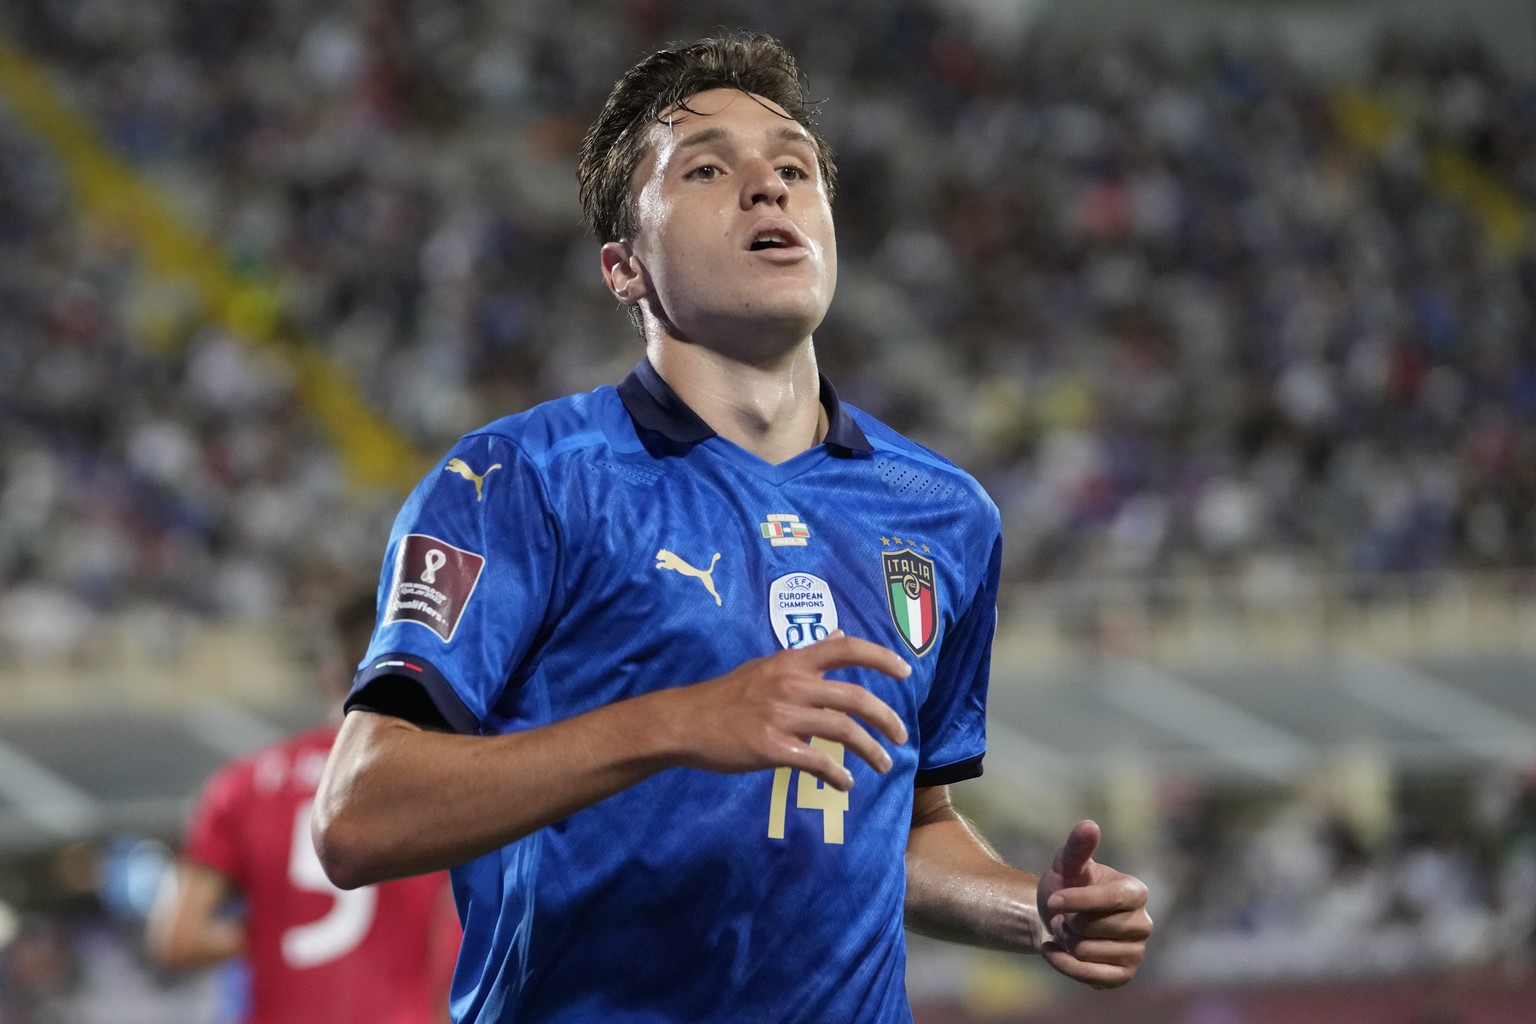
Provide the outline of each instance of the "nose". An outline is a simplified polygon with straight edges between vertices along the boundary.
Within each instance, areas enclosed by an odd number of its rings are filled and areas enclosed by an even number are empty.
[[[755,158],[743,169],[741,201],[743,209],[749,209],[761,203],[783,206],[788,196],[788,187],[769,159]]]

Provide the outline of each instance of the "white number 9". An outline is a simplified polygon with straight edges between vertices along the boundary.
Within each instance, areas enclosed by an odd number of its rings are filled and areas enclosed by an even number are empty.
[[[293,828],[288,873],[289,881],[299,890],[323,894],[335,900],[331,910],[318,920],[288,929],[282,936],[281,947],[284,961],[293,968],[312,968],[344,956],[359,945],[368,932],[375,914],[377,894],[373,886],[342,890],[334,886],[325,874],[313,844],[310,828],[312,801],[306,801],[298,809]]]

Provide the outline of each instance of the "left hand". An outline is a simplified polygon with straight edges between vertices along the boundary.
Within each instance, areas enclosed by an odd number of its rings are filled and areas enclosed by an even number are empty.
[[[1140,965],[1154,924],[1146,909],[1148,889],[1139,879],[1092,860],[1101,838],[1099,826],[1093,821],[1078,822],[1037,885],[1037,907],[1047,935],[1040,954],[1054,969],[1071,978],[1101,988],[1119,987],[1131,979]]]

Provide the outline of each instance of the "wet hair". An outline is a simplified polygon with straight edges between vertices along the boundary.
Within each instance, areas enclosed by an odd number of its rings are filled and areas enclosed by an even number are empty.
[[[815,104],[808,99],[805,82],[794,58],[773,36],[738,32],[661,50],[641,60],[617,81],[602,110],[586,134],[581,147],[578,174],[579,197],[586,221],[602,243],[632,238],[637,228],[637,209],[631,179],[647,150],[649,125],[663,122],[672,111],[689,109],[687,99],[702,92],[722,87],[757,95],[778,105],[809,134],[815,146],[820,174],[829,199],[835,187],[835,168],[829,147],[815,129]]]

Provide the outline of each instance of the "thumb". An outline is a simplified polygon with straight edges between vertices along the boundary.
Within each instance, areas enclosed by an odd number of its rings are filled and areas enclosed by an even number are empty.
[[[1091,820],[1083,820],[1075,826],[1056,856],[1053,868],[1065,881],[1076,878],[1084,872],[1099,844],[1101,837],[1101,831],[1097,823]]]

